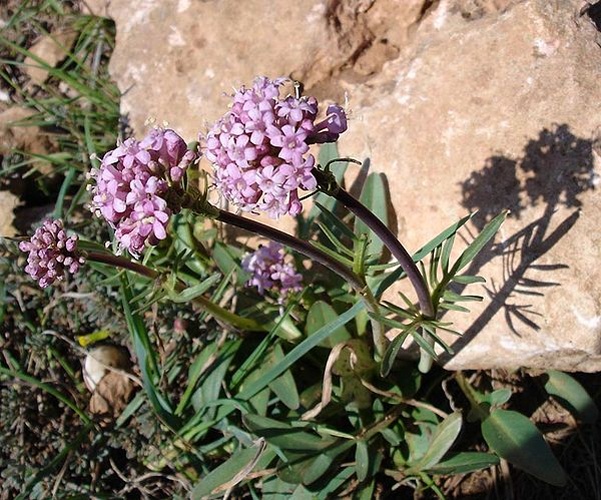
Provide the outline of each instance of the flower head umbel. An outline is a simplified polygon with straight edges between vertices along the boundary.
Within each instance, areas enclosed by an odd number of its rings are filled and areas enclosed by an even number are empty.
[[[77,235],[67,236],[61,219],[44,221],[34,234],[30,240],[21,242],[19,247],[22,252],[29,252],[27,263],[25,270],[30,276],[38,282],[40,287],[45,288],[53,283],[64,279],[65,272],[76,273],[85,260],[77,250]]]
[[[278,243],[272,242],[269,245],[260,247],[255,251],[244,258],[242,262],[242,266],[244,270],[253,274],[246,285],[256,287],[260,294],[264,294],[266,290],[272,290],[277,291],[284,296],[291,292],[301,290],[302,277],[291,263],[285,261],[285,256],[284,247]]]
[[[250,89],[243,87],[235,93],[230,111],[213,126],[207,135],[205,143],[205,155],[214,164],[216,185],[226,198],[244,210],[266,211],[271,217],[278,218],[284,214],[297,215],[302,209],[298,193],[298,189],[313,190],[318,186],[312,172],[316,159],[309,152],[309,144],[336,141],[347,125],[344,110],[336,105],[329,106],[325,120],[316,123],[318,108],[317,100],[312,97],[279,97],[279,88],[286,82],[285,78],[270,80],[265,77],[258,77]]]
[[[173,130],[166,130],[155,128],[140,142],[130,137],[104,156],[100,167],[92,171],[91,175],[96,181],[93,191],[92,210],[97,214],[105,218],[116,230],[115,234],[121,246],[127,249],[134,255],[139,255],[146,245],[155,245],[166,237],[166,229],[170,216],[180,210],[169,195],[173,191],[183,195],[182,179],[189,165],[197,159],[197,153],[188,149],[183,139]]]

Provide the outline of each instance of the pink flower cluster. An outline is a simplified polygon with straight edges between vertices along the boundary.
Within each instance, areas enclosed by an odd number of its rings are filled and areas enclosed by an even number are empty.
[[[254,252],[246,256],[242,262],[242,266],[245,271],[253,273],[246,285],[256,287],[261,295],[267,290],[271,290],[278,291],[284,296],[291,292],[301,290],[302,276],[296,272],[294,266],[290,263],[285,262],[285,255],[284,248],[280,243],[271,242],[269,245],[260,247]]]
[[[25,270],[30,276],[38,282],[40,287],[45,288],[55,282],[63,280],[65,272],[75,274],[86,260],[76,251],[78,237],[76,235],[68,237],[65,232],[62,220],[45,220],[41,226],[37,229],[30,240],[21,242],[19,246],[20,250],[29,253]]]
[[[170,205],[167,199],[169,191],[174,189],[183,193],[181,182],[188,166],[197,159],[197,154],[187,148],[186,143],[175,131],[158,129],[153,129],[141,142],[130,137],[103,157],[100,168],[92,171],[91,175],[95,180],[91,208],[96,214],[105,218],[116,230],[115,235],[121,246],[135,256],[141,254],[146,245],[155,245],[166,237],[167,224],[172,213],[179,211],[178,207]]]
[[[312,190],[317,187],[316,180],[312,173],[316,159],[309,152],[309,144],[336,141],[341,133],[347,129],[346,115],[341,107],[334,105],[328,107],[326,119],[316,123],[318,104],[316,98],[288,96],[282,100],[279,96],[279,89],[287,79],[281,78],[272,81],[265,77],[258,77],[250,89],[243,87],[235,93],[230,111],[215,124],[206,136],[205,155],[214,164],[216,185],[226,198],[246,211],[265,211],[275,219],[285,214],[296,215],[302,210],[298,189]]]

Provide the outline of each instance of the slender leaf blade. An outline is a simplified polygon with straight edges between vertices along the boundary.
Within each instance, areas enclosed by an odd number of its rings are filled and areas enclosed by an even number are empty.
[[[336,319],[338,315],[331,305],[323,301],[318,300],[311,306],[307,315],[305,330],[306,335],[310,336],[323,327]],[[345,341],[351,338],[350,334],[344,326],[341,326],[319,345],[332,348],[337,344]]]
[[[230,482],[243,471],[248,469],[252,469],[251,465],[258,460],[264,449],[264,441],[259,441],[251,447],[238,450],[230,456],[230,458],[220,465],[201,480],[191,492],[191,499],[198,500],[208,497],[216,490]]]
[[[455,274],[472,261],[480,252],[484,247],[495,235],[505,220],[508,214],[508,211],[503,211],[488,223],[481,232],[464,251],[453,266],[452,274]]]
[[[499,464],[500,460],[497,456],[489,453],[477,452],[460,452],[449,456],[449,458],[425,469],[425,472],[442,475],[461,474],[472,472],[494,466]]]
[[[369,174],[363,187],[360,197],[360,201],[388,227],[388,209],[389,199],[384,180],[384,175],[374,172]],[[367,254],[377,255],[381,255],[384,245],[377,235],[359,218],[355,218],[355,222],[354,231],[356,235],[367,234],[369,239],[369,244],[367,250]]]
[[[462,417],[460,412],[455,412],[450,415],[437,426],[431,442],[426,452],[416,465],[411,468],[418,471],[432,467],[438,463],[453,445],[462,429]]]

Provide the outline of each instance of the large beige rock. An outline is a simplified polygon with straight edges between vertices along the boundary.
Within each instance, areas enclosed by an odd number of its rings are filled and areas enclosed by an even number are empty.
[[[0,112],[0,155],[8,155],[11,151],[16,150],[26,151],[41,158],[56,147],[50,135],[44,132],[40,127],[33,125],[27,125],[27,121],[35,112],[31,110],[17,105],[14,105],[5,109]],[[53,170],[49,162],[38,160],[35,165],[37,170],[44,175],[50,175]]]
[[[488,278],[486,287],[472,286],[467,291],[484,295],[484,303],[472,305],[472,313],[446,316],[467,334],[455,343],[456,357],[444,361],[449,369],[525,366],[590,371],[601,370],[601,301],[598,217],[596,131],[601,121],[593,106],[601,97],[598,82],[601,52],[596,42],[597,32],[586,16],[578,17],[578,1],[441,0],[437,2],[377,0],[356,2],[312,1],[301,2],[248,0],[242,9],[235,0],[206,1],[113,0],[107,12],[116,19],[118,38],[111,69],[124,95],[123,107],[136,131],[141,131],[148,116],[169,123],[190,139],[223,112],[226,101],[219,95],[259,74],[291,75],[306,82],[306,92],[321,97],[348,98],[350,129],[341,141],[341,152],[358,158],[371,157],[373,169],[387,174],[399,234],[411,252],[470,210],[480,210],[470,228],[474,235],[490,217],[507,207],[513,211],[493,246],[472,270]]]
[[[356,2],[336,2],[321,0],[294,2],[287,0],[246,0],[242,6],[238,0],[201,1],[179,0],[111,0],[94,0],[91,11],[108,14],[115,19],[117,26],[116,48],[110,62],[111,71],[125,95],[122,101],[122,110],[136,131],[143,129],[149,119],[174,125],[189,140],[195,139],[198,133],[222,115],[230,101],[224,97],[242,84],[249,84],[258,75],[278,76],[287,75],[302,81],[317,97],[344,98],[338,75],[349,81],[364,81],[381,68],[385,61],[397,56],[412,32],[411,24],[419,17],[422,0],[363,0]]]
[[[599,200],[594,188],[598,181],[595,131],[601,123],[598,114],[588,110],[601,96],[598,80],[601,57],[594,27],[584,19],[575,20],[575,3],[537,1],[517,2],[504,12],[466,21],[448,2],[442,2],[421,25],[408,54],[390,64],[373,82],[374,90],[357,89],[350,93],[355,119],[341,145],[344,152],[372,158],[374,168],[387,173],[401,236],[412,250],[469,210],[481,210],[475,220],[477,227],[504,208],[512,209],[512,216],[502,228],[494,252],[489,252],[478,272],[487,278],[484,303],[474,306],[470,315],[452,314],[448,316],[467,333],[454,347],[460,352],[445,365],[449,368],[533,367],[593,371],[601,369],[601,273],[598,265],[601,237],[597,227]],[[374,89],[392,89],[388,94]]]

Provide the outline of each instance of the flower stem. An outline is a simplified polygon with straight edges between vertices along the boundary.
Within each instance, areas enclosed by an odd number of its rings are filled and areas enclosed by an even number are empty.
[[[282,244],[292,249],[331,270],[347,281],[365,303],[368,311],[375,315],[379,315],[379,306],[363,279],[358,276],[350,269],[315,247],[308,242],[256,221],[211,206],[206,209],[195,205],[192,209],[204,215],[212,216],[217,220],[265,237],[271,240]],[[381,325],[378,320],[371,318],[372,332],[375,350],[382,357],[388,343]],[[204,200],[202,204],[209,204]]]
[[[366,286],[364,281],[347,267],[307,242],[276,229],[251,219],[246,218],[223,210],[219,210],[216,219],[220,221],[260,235],[289,247],[294,250],[319,263],[325,267],[332,270],[346,281],[358,292],[363,294]]]
[[[340,202],[357,217],[363,221],[381,240],[397,260],[409,279],[416,292],[420,308],[424,317],[430,319],[435,317],[435,312],[427,285],[422,275],[408,252],[384,223],[371,211],[338,184],[332,190],[332,179],[318,169],[312,169],[320,187],[327,186],[323,191]]]
[[[223,308],[202,296],[197,296],[193,301],[216,318],[234,327],[248,331],[265,331],[266,327],[252,319],[239,316]],[[156,271],[143,265],[115,255],[106,253],[90,251],[86,255],[87,260],[93,261],[129,270],[153,280],[158,279],[161,275]],[[184,291],[186,288],[185,284],[181,282],[177,282],[175,287],[178,292]]]

